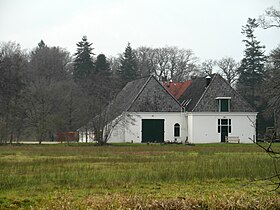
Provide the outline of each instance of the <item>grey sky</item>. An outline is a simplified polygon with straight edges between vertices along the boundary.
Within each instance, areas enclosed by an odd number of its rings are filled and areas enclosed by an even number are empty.
[[[196,56],[202,60],[207,59],[218,59],[228,55],[239,61],[243,55],[244,45],[242,41],[241,26],[245,25],[248,17],[257,18],[268,7],[273,6],[280,9],[279,0],[181,0],[82,0],[78,1],[70,0],[0,0],[0,41],[15,41],[21,45],[23,49],[32,50],[42,38],[48,46],[59,46],[65,48],[73,54],[76,49],[76,43],[81,40],[83,35],[87,35],[88,39],[93,45],[95,54],[103,53],[107,56],[115,56],[123,51],[129,41],[134,49],[141,46],[159,47],[172,46],[193,50]],[[267,52],[277,47],[280,43],[280,29],[272,29],[266,30],[258,29],[256,35],[261,44],[266,45]]]

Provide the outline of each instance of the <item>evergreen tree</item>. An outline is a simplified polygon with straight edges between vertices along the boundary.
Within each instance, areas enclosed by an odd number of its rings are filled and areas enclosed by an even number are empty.
[[[43,40],[41,40],[38,44],[38,48],[43,48],[47,47]]]
[[[272,51],[270,55],[270,59],[273,65],[275,72],[276,70],[278,74],[280,74],[279,70],[280,72],[280,45],[279,47],[273,50]]]
[[[245,44],[244,58],[242,59],[240,68],[238,70],[240,74],[237,84],[237,89],[243,96],[246,99],[251,103],[251,105],[257,109],[261,105],[259,92],[256,91],[259,87],[263,80],[265,71],[264,64],[266,59],[264,53],[264,46],[261,46],[259,41],[257,41],[254,35],[254,31],[258,26],[256,19],[249,18],[246,25],[242,27],[242,33],[247,37],[243,41]]]
[[[128,82],[133,80],[137,78],[138,74],[137,60],[135,55],[130,45],[130,43],[129,42],[123,54],[120,59],[120,64],[121,64],[119,69],[118,72],[121,78],[124,82]]]
[[[100,54],[97,56],[97,60],[95,62],[95,72],[101,74],[108,75],[110,72],[111,71],[109,62],[107,60],[105,55],[104,54]]]
[[[92,56],[95,54],[92,51],[94,48],[91,47],[92,43],[89,43],[86,36],[83,36],[82,41],[78,42],[77,45],[77,52],[75,53],[74,66],[74,77],[76,81],[82,79],[86,78],[88,75],[94,71],[94,64]]]

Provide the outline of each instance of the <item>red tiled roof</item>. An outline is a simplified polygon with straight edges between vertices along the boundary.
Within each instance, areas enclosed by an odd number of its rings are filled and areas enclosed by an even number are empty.
[[[190,81],[182,82],[165,82],[164,85],[165,88],[178,100],[180,97],[191,84],[192,82],[192,80],[188,80]]]

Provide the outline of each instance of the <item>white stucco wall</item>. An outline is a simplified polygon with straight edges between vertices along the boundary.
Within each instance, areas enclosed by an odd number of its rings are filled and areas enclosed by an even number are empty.
[[[113,129],[108,141],[109,143],[118,142],[128,142],[141,143],[142,139],[142,119],[164,119],[164,141],[175,141],[174,132],[174,125],[179,122],[180,126],[180,137],[176,137],[178,142],[185,142],[187,138],[189,143],[217,143],[221,142],[221,133],[218,133],[218,119],[231,119],[231,132],[229,136],[239,137],[241,143],[252,143],[252,141],[248,138],[255,139],[256,135],[256,130],[253,124],[256,122],[256,117],[257,113],[231,113],[209,112],[205,113],[201,112],[178,113],[152,113],[148,112],[134,113],[123,113],[117,125]]]
[[[87,131],[87,135],[85,131],[80,131],[79,134],[79,142],[83,142],[84,143],[88,142],[88,143],[90,142],[94,142],[94,132],[90,131]]]
[[[114,125],[109,136],[108,143],[118,143],[125,142],[125,127],[128,126],[132,126],[130,125],[132,121],[126,119],[125,113],[123,113],[123,114],[113,121],[112,125]]]
[[[124,113],[122,121],[120,121],[119,125],[114,128],[108,142],[128,142],[141,143],[142,139],[142,119],[164,119],[164,141],[175,141],[174,132],[174,125],[179,122],[180,126],[180,137],[176,137],[178,142],[185,142],[187,134],[185,113],[175,112],[170,112],[159,113],[161,112],[153,113],[149,112],[133,113]]]
[[[218,119],[231,119],[231,133],[229,133],[229,136],[238,136],[241,143],[253,143],[249,138],[255,139],[256,135],[256,130],[252,122],[256,122],[256,117],[257,113],[215,113],[192,112],[190,113],[186,113],[188,121],[188,141],[191,143],[216,143],[221,142],[221,133],[218,133]]]

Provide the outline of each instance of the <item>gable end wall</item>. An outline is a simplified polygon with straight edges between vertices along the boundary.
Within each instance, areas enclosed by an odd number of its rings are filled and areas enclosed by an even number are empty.
[[[133,112],[180,112],[181,110],[180,104],[174,99],[156,79],[152,77],[146,85],[140,94],[135,100],[131,107],[130,107],[128,111]]]
[[[206,91],[201,99],[196,106],[193,111],[200,112],[217,112],[218,110],[218,103],[216,99],[218,97],[231,97],[230,110],[230,112],[254,112],[254,111],[250,105],[232,88],[231,87],[220,75],[215,76],[213,80]]]

